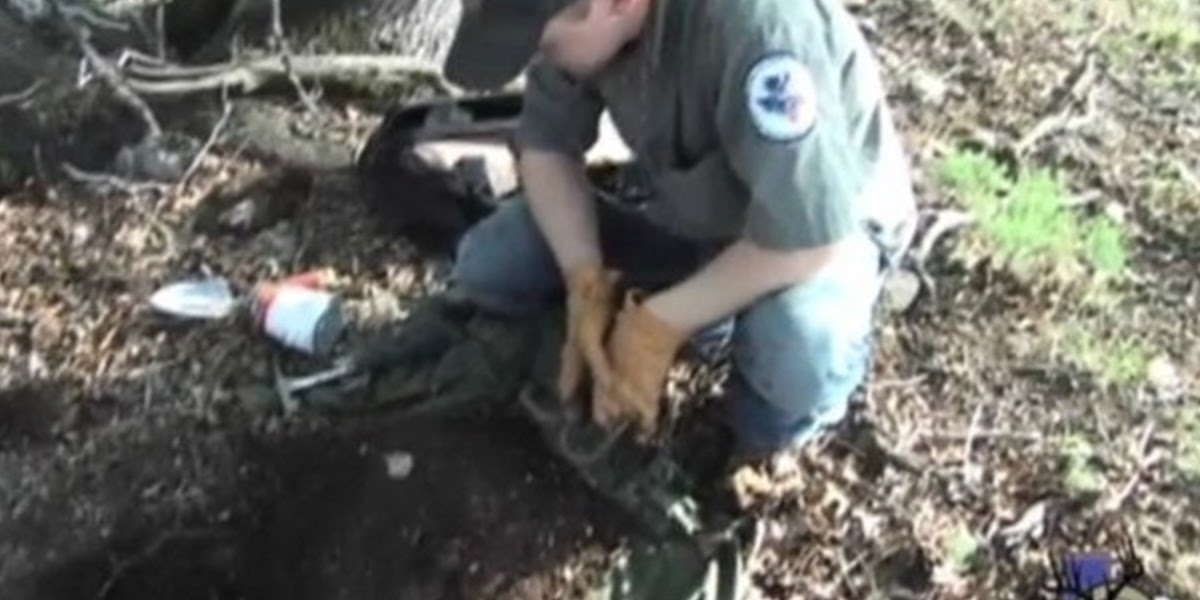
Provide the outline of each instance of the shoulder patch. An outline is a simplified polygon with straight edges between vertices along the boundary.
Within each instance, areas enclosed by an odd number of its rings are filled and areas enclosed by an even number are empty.
[[[790,141],[800,138],[814,126],[817,117],[816,94],[814,79],[809,69],[795,56],[788,54],[771,54],[760,58],[750,71],[746,83],[746,98],[749,113],[755,126],[763,136],[776,141]]]

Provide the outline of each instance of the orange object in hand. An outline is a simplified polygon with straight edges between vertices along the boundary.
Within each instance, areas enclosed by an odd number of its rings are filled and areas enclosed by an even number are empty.
[[[641,294],[635,290],[627,295],[623,309],[616,317],[614,329],[607,345],[606,354],[611,366],[611,378],[594,386],[593,398],[593,417],[598,424],[608,427],[632,419],[642,438],[654,431],[658,424],[661,401],[668,372],[679,349],[686,340],[686,336],[650,312],[641,301]]]
[[[615,287],[620,275],[615,271],[605,270],[601,265],[588,265],[572,269],[566,276],[567,298],[567,313],[566,336],[561,355],[558,386],[560,399],[567,401],[575,394],[583,379],[585,367],[589,368],[593,379],[603,381],[608,378],[609,366],[604,353],[604,338],[611,323],[614,306]]]

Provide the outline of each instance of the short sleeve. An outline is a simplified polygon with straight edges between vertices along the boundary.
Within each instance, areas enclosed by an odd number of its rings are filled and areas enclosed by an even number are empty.
[[[859,226],[857,196],[868,173],[863,157],[853,141],[848,110],[842,106],[839,89],[841,65],[830,57],[808,50],[786,27],[739,36],[737,42],[730,45],[723,61],[722,85],[717,106],[717,127],[732,170],[749,192],[743,236],[768,249],[793,250],[837,242]]]
[[[528,72],[522,110],[516,134],[516,143],[519,149],[534,149],[559,153],[571,156],[581,156],[597,141],[599,120],[603,107],[602,101],[594,91],[573,80],[559,69],[543,63],[538,63],[531,66]]]

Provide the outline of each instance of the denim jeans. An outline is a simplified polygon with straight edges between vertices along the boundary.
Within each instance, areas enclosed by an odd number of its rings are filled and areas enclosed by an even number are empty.
[[[845,415],[851,394],[864,379],[870,358],[873,314],[883,277],[880,249],[864,234],[854,252],[806,283],[772,293],[736,314],[698,333],[690,343],[702,351],[717,344],[730,344],[732,367],[723,406],[741,452],[768,452],[803,443]],[[460,240],[450,284],[485,309],[514,316],[527,314],[563,295],[561,275],[550,250],[523,199],[507,200],[496,212],[477,224]],[[597,204],[599,235],[607,266],[620,269],[627,283],[653,292],[673,284],[689,275],[721,251],[724,245],[680,239],[648,222],[635,212],[599,200]]]

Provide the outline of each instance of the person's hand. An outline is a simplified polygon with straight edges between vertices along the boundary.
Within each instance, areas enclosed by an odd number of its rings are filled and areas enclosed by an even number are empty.
[[[589,369],[594,382],[607,382],[611,368],[604,351],[604,339],[613,318],[615,287],[620,274],[615,271],[605,270],[601,265],[589,264],[571,269],[565,276],[567,292],[567,316],[566,335],[561,355],[558,384],[560,397],[565,403],[575,394],[582,382],[585,367]]]
[[[650,311],[641,301],[640,294],[633,292],[628,295],[618,316],[606,352],[612,371],[607,381],[598,381],[594,387],[593,400],[593,418],[600,425],[610,427],[630,419],[643,438],[656,429],[660,410],[660,400],[668,372],[679,349],[686,340],[685,334],[675,329]]]

